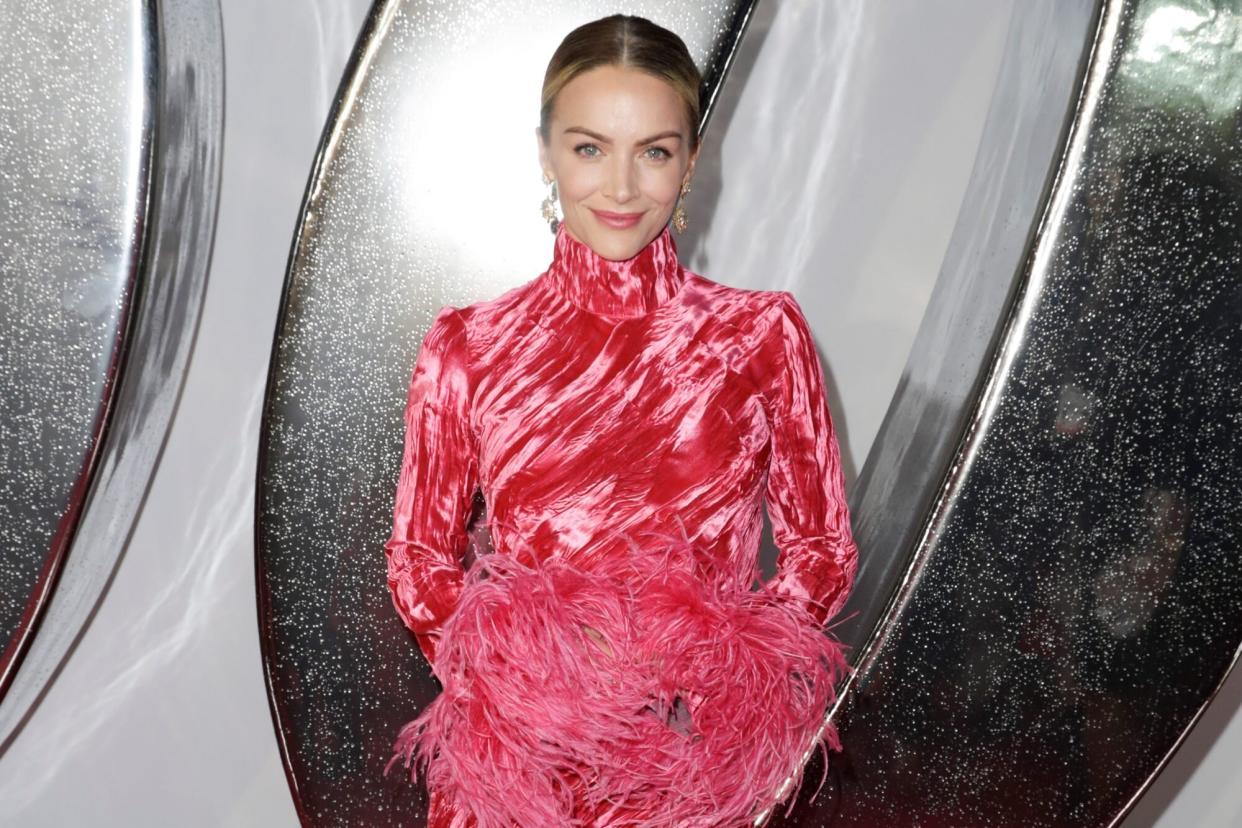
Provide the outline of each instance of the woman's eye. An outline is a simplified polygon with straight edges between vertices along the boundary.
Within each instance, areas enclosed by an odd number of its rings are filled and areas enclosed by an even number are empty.
[[[649,152],[653,152],[657,154],[651,157],[658,159],[670,158],[672,155],[669,151],[661,147],[654,146],[649,148]]]
[[[585,143],[576,146],[574,149],[575,153],[589,157],[593,157],[598,153],[598,148],[595,144]],[[594,152],[584,152],[584,150],[594,150]]]

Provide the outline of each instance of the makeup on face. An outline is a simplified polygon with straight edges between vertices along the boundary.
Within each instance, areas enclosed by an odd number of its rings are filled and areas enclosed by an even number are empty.
[[[551,120],[550,145],[541,147],[541,158],[555,178],[566,230],[605,258],[617,260],[630,258],[662,231],[671,216],[684,182],[693,168],[684,105],[671,84],[660,78],[628,67],[604,66],[587,71],[572,80],[558,93]]]
[[[644,215],[641,211],[622,213],[597,210],[591,207],[591,211],[601,223],[609,227],[622,230],[632,228],[637,225]]]

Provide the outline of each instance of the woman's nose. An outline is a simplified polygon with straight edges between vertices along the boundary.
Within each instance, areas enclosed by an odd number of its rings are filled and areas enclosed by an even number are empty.
[[[609,169],[606,185],[608,190],[603,194],[619,203],[624,203],[632,199],[636,194],[636,173],[632,160],[618,156],[613,159]]]

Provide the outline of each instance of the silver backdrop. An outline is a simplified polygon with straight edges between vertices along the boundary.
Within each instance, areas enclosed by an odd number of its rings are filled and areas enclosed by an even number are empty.
[[[310,154],[304,154],[300,163],[263,135],[296,134],[298,120],[287,126],[280,116],[290,105],[279,95],[249,93],[234,83],[229,106],[238,117],[233,122],[234,145],[247,148],[232,156],[235,165],[231,179],[227,170],[222,218],[226,225],[215,271],[226,287],[218,293],[213,316],[210,302],[196,359],[161,469],[120,569],[98,616],[86,631],[79,647],[12,748],[1,758],[2,797],[12,813],[23,815],[19,824],[63,824],[84,819],[97,823],[173,822],[201,824],[274,824],[289,819],[287,792],[281,790],[272,742],[263,706],[255,704],[255,641],[245,633],[247,620],[253,625],[253,605],[238,599],[239,584],[245,584],[245,550],[247,546],[244,510],[249,439],[236,440],[237,434],[255,434],[257,404],[254,392],[262,384],[262,371],[252,369],[263,358],[263,338],[245,334],[245,322],[262,322],[275,309],[272,279],[252,278],[265,271],[279,270],[278,246],[263,241],[276,235],[259,232],[266,223],[275,230],[292,219],[288,214],[289,195],[297,191],[297,170],[304,176]],[[795,146],[797,133],[773,127],[773,120],[754,117],[782,97],[762,94],[764,90],[787,87],[766,85],[769,78],[780,78],[791,66],[805,66],[815,44],[826,45],[818,64],[838,66],[838,71],[807,76],[832,78],[836,85],[808,85],[785,93],[793,100],[810,88],[832,88],[832,94],[818,102],[812,94],[798,110],[809,119],[821,117],[821,142],[809,146],[823,155],[782,155],[783,162],[765,169],[754,190],[779,193],[766,230],[772,246],[763,261],[740,266],[739,256],[720,257],[729,248],[723,239],[710,239],[694,249],[691,266],[737,284],[798,284],[799,296],[819,293],[827,299],[814,323],[826,355],[837,416],[847,423],[847,454],[866,478],[853,490],[855,500],[876,496],[871,460],[865,466],[858,460],[869,443],[868,434],[880,429],[871,457],[883,455],[886,428],[877,417],[850,417],[868,409],[868,401],[884,402],[898,388],[898,403],[904,388],[908,399],[918,402],[909,389],[929,382],[917,372],[917,348],[902,379],[878,369],[894,364],[886,356],[896,354],[902,362],[911,340],[890,335],[869,340],[864,336],[847,337],[848,351],[834,339],[862,319],[882,320],[913,339],[920,309],[906,326],[895,320],[909,319],[921,296],[930,296],[933,315],[941,288],[955,267],[954,255],[970,254],[969,209],[983,210],[978,204],[962,202],[961,223],[945,256],[943,245],[949,241],[946,216],[923,210],[923,223],[902,222],[902,209],[949,194],[949,221],[957,213],[957,193],[967,198],[988,193],[987,176],[981,165],[967,184],[966,175],[984,109],[967,102],[986,103],[989,89],[950,81],[955,77],[996,77],[999,97],[1006,65],[1014,65],[1004,26],[1011,25],[1009,44],[1051,42],[1021,36],[1040,31],[1017,11],[990,6],[987,12],[965,2],[924,14],[878,7],[865,8],[860,2],[811,5],[787,2],[759,15],[750,36],[753,52],[738,59],[748,85],[722,104],[717,124],[725,136],[719,170],[744,170],[747,165],[738,162],[776,145]],[[957,694],[940,689],[937,700],[956,699],[958,704],[947,712],[986,725],[989,719],[968,715],[968,701],[986,700],[1002,721],[1011,721],[1016,708],[997,707],[996,699],[1031,702],[1030,694],[979,692],[1018,679],[1041,675],[1043,662],[1026,657],[1032,650],[1029,635],[1008,648],[1002,640],[1010,627],[1006,619],[1029,620],[1033,616],[1011,611],[1046,608],[1057,595],[1073,596],[1081,572],[1090,572],[1091,558],[1073,554],[1085,547],[1072,539],[1086,527],[1088,538],[1140,536],[1146,531],[1156,560],[1210,560],[1213,548],[1203,531],[1189,532],[1180,540],[1171,528],[1194,526],[1195,516],[1204,514],[1183,507],[1210,501],[1211,487],[1187,488],[1187,482],[1210,480],[1201,467],[1189,468],[1183,463],[1135,465],[1152,450],[1141,445],[1119,451],[1106,451],[1112,423],[1127,421],[1126,412],[1153,410],[1144,399],[1126,390],[1127,345],[1162,341],[1163,331],[1188,332],[1181,348],[1147,348],[1138,354],[1197,355],[1183,363],[1184,373],[1199,380],[1182,386],[1182,394],[1173,396],[1196,414],[1173,421],[1173,434],[1197,434],[1200,441],[1221,435],[1205,404],[1214,388],[1228,388],[1229,384],[1195,372],[1210,369],[1229,340],[1220,338],[1229,324],[1212,326],[1213,307],[1227,314],[1229,305],[1212,305],[1212,298],[1229,295],[1216,290],[1227,283],[1217,275],[1230,273],[1227,248],[1220,248],[1220,238],[1192,231],[1187,238],[1204,244],[1176,260],[1181,269],[1197,277],[1189,282],[1160,282],[1158,274],[1170,272],[1152,257],[1161,250],[1179,250],[1185,246],[1184,231],[1204,224],[1178,224],[1159,211],[1169,200],[1185,209],[1200,209],[1218,221],[1207,226],[1229,226],[1228,174],[1223,186],[1212,167],[1222,156],[1202,153],[1190,164],[1172,153],[1185,147],[1160,147],[1161,126],[1174,125],[1173,132],[1190,136],[1195,148],[1215,151],[1209,140],[1217,127],[1200,128],[1193,123],[1230,124],[1231,82],[1237,71],[1227,60],[1232,18],[1204,4],[1152,4],[1139,10],[1137,6],[1116,7],[1110,42],[1115,55],[1129,54],[1128,81],[1110,84],[1109,89],[1125,87],[1121,93],[1099,94],[1101,117],[1093,122],[1126,139],[1112,143],[1122,153],[1082,154],[1102,171],[1128,156],[1147,159],[1143,148],[1155,147],[1158,160],[1135,165],[1125,183],[1099,187],[1078,214],[1094,216],[1095,238],[1100,240],[1088,260],[1104,265],[1075,269],[1067,265],[1061,271],[1029,268],[1017,261],[1007,275],[1000,259],[999,271],[1014,287],[1035,286],[1026,294],[1030,319],[1058,325],[1057,320],[1074,320],[1071,283],[1098,274],[1134,274],[1148,278],[1143,290],[1111,290],[1107,281],[1085,294],[1095,296],[1071,334],[1055,341],[1095,345],[1088,362],[1080,364],[1100,370],[1073,369],[1073,379],[1047,386],[1073,390],[1064,398],[1057,394],[1056,433],[1069,439],[1070,447],[1084,446],[1070,468],[1083,468],[1083,457],[1132,459],[1130,466],[1097,466],[1089,483],[1112,483],[1114,495],[1095,498],[1101,508],[1077,510],[1078,518],[1059,534],[1070,541],[1059,559],[1081,564],[1069,576],[1052,581],[1056,586],[999,608],[989,604],[986,624],[974,627],[1003,642],[994,644],[985,634],[984,646],[969,650],[983,660],[963,657],[960,648],[943,650],[930,666],[939,676],[974,676],[980,663],[996,664],[994,654],[1011,658],[990,685],[956,684]],[[856,695],[863,711],[849,711],[849,724],[854,733],[855,769],[867,770],[867,757],[883,757],[883,776],[875,778],[859,772],[863,793],[881,791],[883,780],[899,781],[902,764],[889,760],[909,753],[910,739],[893,740],[902,730],[894,716],[900,705],[876,705],[879,689],[918,691],[922,684],[891,677],[912,664],[909,655],[926,651],[927,643],[953,640],[934,634],[946,624],[959,624],[931,599],[953,593],[936,582],[968,565],[935,532],[925,537],[937,542],[909,550],[921,564],[906,581],[913,597],[902,607],[909,623],[891,625],[866,674],[871,679],[884,678]],[[333,72],[326,77],[316,61],[301,75],[267,59],[268,53],[281,54],[281,37],[262,36],[276,19],[248,7],[226,8],[226,41],[252,46],[231,50],[230,61],[241,58],[267,70],[254,76],[276,89],[287,78],[291,87],[310,78],[321,106],[332,94]],[[1096,683],[1065,697],[1059,707],[1036,708],[1038,712],[1056,713],[1058,710],[1081,714],[1080,725],[1094,722],[1125,726],[1107,716],[1113,708],[1123,708],[1107,688],[1101,696],[1099,681],[1116,675],[1115,651],[1092,654],[1090,636],[1071,639],[1084,657],[1070,664],[1069,674]],[[1090,594],[1109,597],[1111,602],[1097,602],[1094,618],[1107,624],[1114,641],[1134,637],[1134,630],[1169,630],[1142,592],[1105,566]],[[340,58],[341,34],[352,36],[352,29],[341,10],[313,7],[305,37],[288,41],[290,57],[314,43],[316,53]],[[927,116],[918,121],[924,128],[894,132],[877,129],[885,120],[885,112],[842,120],[842,115],[858,116],[849,103],[872,99],[895,111],[905,104],[906,111],[917,114],[918,103],[929,98],[946,103],[937,111],[954,115],[947,125]],[[869,231],[842,239],[829,250],[805,244],[808,237],[800,229],[807,213],[789,208],[833,192],[833,202],[850,205],[849,209],[834,208],[821,237],[831,239],[842,227],[857,224]],[[938,527],[956,527],[956,539],[968,538],[972,518],[995,528],[994,512],[982,511],[970,500],[969,476],[950,477],[959,487],[941,501],[945,520]],[[1033,127],[1024,137],[1021,126],[999,131],[991,114],[984,125],[978,154],[980,164],[1008,157],[996,142],[1003,136],[1037,144],[1038,130]],[[1131,513],[1123,471],[1136,469],[1165,469],[1156,493],[1139,500],[1139,511]],[[897,45],[906,36],[913,48],[915,68],[923,70],[903,74],[895,86],[879,67],[893,66],[881,58],[880,47]],[[1188,671],[1201,681],[1211,677],[1204,659],[1192,659],[1196,670],[1179,672],[1166,666],[1145,687],[1170,688],[1160,696],[1166,703],[1186,698],[1185,685],[1170,685],[1162,679],[1172,671],[1182,678]],[[727,228],[731,216],[741,216],[740,204],[731,198],[737,192],[737,176],[719,185],[712,228]],[[1228,580],[1169,580],[1160,604],[1176,609],[1185,602],[1168,583],[1188,583],[1197,587],[1215,585],[1206,595],[1228,600]],[[1188,820],[1200,824],[1204,815],[1227,821],[1231,793],[1220,788]],[[1021,559],[1020,546],[972,574],[982,574],[980,595],[991,578],[1010,584],[1004,564]],[[1119,250],[1110,244],[1127,237],[1126,228],[1136,222],[1156,241]],[[972,471],[989,463],[1007,469],[1012,461],[988,459],[987,447],[1011,444],[980,438],[970,458],[984,458]],[[942,786],[937,803],[970,814],[969,789],[951,795]],[[1073,35],[1070,21],[1085,10],[1067,4],[1055,18],[1039,25],[1065,26],[1065,35]],[[1045,65],[1055,78],[1063,62],[1037,51],[1017,66]],[[903,550],[895,549],[872,558],[873,570],[898,567]],[[839,385],[832,379],[871,365],[871,377],[853,385]],[[1045,725],[1040,733],[1066,732],[1066,713],[1038,719]],[[1037,520],[1037,502],[1019,491],[1024,520]],[[908,176],[896,171],[924,150],[939,150],[922,166],[910,163]],[[875,290],[878,281],[916,288],[885,297]],[[1018,338],[1006,367],[1022,369],[1025,350]],[[900,247],[868,234],[886,227],[900,233]],[[75,798],[50,796],[57,779],[73,785]],[[1023,195],[1022,176],[1008,178],[994,186]],[[902,263],[928,275],[922,285],[899,271]],[[923,329],[942,328],[951,318],[929,315]],[[1168,395],[1165,382],[1130,387]],[[739,262],[736,277],[721,273],[720,261]],[[1109,319],[1153,320],[1148,324],[1109,326]],[[1197,311],[1192,315],[1155,312],[1160,305]],[[1055,640],[1038,624],[1032,625],[1036,642]],[[924,744],[919,756],[930,758],[944,741]],[[938,237],[917,225],[940,222],[944,232]],[[285,181],[283,198],[279,193],[266,195],[272,181]],[[881,751],[868,744],[871,734],[887,737]],[[995,743],[972,739],[977,756],[981,747],[996,750]],[[1199,496],[1183,497],[1180,512],[1177,474],[1184,473],[1180,490]],[[935,715],[911,720],[944,728]],[[1009,788],[1019,794],[1008,807],[1022,807],[1021,784]],[[855,273],[842,273],[839,262],[856,261]],[[872,575],[860,598],[884,579]],[[1196,570],[1209,576],[1228,570],[1222,566]],[[1049,785],[1040,789],[1064,796],[1065,786]],[[1075,366],[1067,347],[1057,353],[1068,365]],[[1122,563],[1143,563],[1135,553],[1121,556]],[[943,257],[945,268],[932,292],[933,278]],[[1163,440],[1158,444],[1166,452],[1177,447],[1176,440]],[[901,798],[881,797],[881,803],[897,808]],[[1170,64],[1173,55],[1205,57]],[[1162,721],[1167,733],[1176,735],[1176,721]],[[1000,433],[1017,435],[1012,418]],[[874,159],[870,168],[843,160]],[[889,183],[912,181],[912,188],[886,187]],[[973,370],[967,358],[958,367],[963,375]],[[1092,393],[1102,376],[1107,394]],[[992,387],[1003,387],[1004,371],[990,375],[998,378]],[[973,418],[970,421],[991,427],[997,420]],[[890,251],[903,248],[906,258],[897,261]],[[1019,122],[1034,110],[1017,107]],[[1213,709],[1237,695],[1222,694]],[[997,216],[1021,223],[1006,209]],[[1035,572],[1056,572],[1055,566],[1036,567]],[[230,211],[228,181],[235,182]],[[865,519],[881,527],[881,514]],[[965,548],[986,553],[986,547],[967,544]],[[183,803],[198,800],[192,815]],[[969,284],[969,274],[955,278],[958,284]],[[1195,569],[1180,568],[1180,576],[1196,574]],[[1028,374],[1023,387],[1037,388]],[[1151,126],[1149,129],[1127,129],[1119,125]],[[1148,193],[1146,198],[1124,197],[1130,193]],[[181,762],[168,763],[169,749]],[[1152,110],[1164,110],[1165,120],[1154,116]],[[1210,603],[1202,603],[1206,616],[1211,618]],[[1034,72],[1036,87],[1046,76]],[[1054,601],[1051,606],[1066,609],[1065,601]],[[1167,106],[1167,102],[1188,101],[1192,104]],[[1107,736],[1111,731],[1097,727],[1095,733]],[[998,396],[1022,402],[1021,395]],[[930,798],[917,799],[920,806],[933,802]],[[784,169],[795,173],[787,181],[783,177]],[[1044,239],[1066,239],[1051,232]],[[1158,422],[1169,433],[1169,419]],[[162,794],[150,781],[161,781]],[[987,413],[1004,412],[999,404]],[[1135,438],[1129,437],[1121,445],[1129,447]],[[1125,278],[1111,284],[1129,286]],[[1178,406],[1165,406],[1162,411],[1176,411]],[[1029,709],[1016,709],[1016,715],[1029,713]],[[1218,513],[1229,526],[1227,512]],[[1007,543],[1023,535],[1003,537]],[[993,243],[1006,232],[991,235]],[[1053,357],[1041,355],[1039,365]],[[1160,737],[1148,730],[1144,737]]]
[[[0,624],[0,753],[8,746],[75,644],[118,563],[166,437],[199,317],[215,224],[222,147],[223,75],[219,5],[213,0],[169,0],[159,5],[118,1],[87,4],[51,3],[34,9],[0,8],[0,87],[5,90],[3,129],[0,133],[0,180],[5,181],[0,240],[0,327],[6,344],[0,350]]]

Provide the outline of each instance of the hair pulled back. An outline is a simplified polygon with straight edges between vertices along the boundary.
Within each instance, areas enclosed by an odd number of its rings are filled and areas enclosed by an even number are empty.
[[[601,66],[623,66],[643,71],[667,81],[683,101],[689,125],[691,152],[698,148],[700,138],[698,134],[701,112],[701,74],[683,40],[675,33],[641,16],[615,14],[578,26],[567,35],[553,54],[546,69],[542,91],[540,117],[540,133],[545,144],[550,144],[550,123],[556,96],[572,79],[585,72]]]

